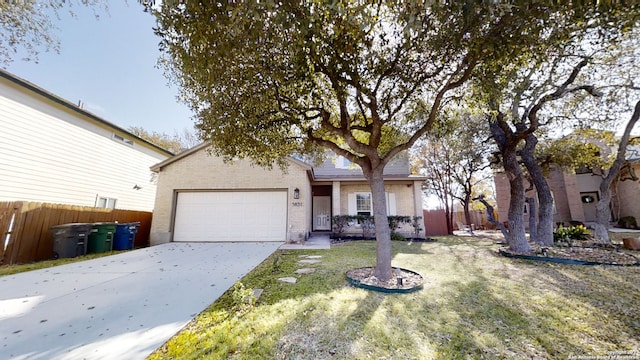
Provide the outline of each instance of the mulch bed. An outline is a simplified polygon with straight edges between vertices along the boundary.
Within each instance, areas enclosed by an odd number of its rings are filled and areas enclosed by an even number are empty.
[[[629,266],[640,266],[640,259],[629,252],[616,245],[601,245],[593,243],[584,243],[576,246],[566,247],[547,247],[533,246],[532,252],[523,253],[515,252],[505,247],[499,249],[500,253],[505,256],[533,260],[572,264],[583,265],[606,265]]]
[[[394,274],[390,280],[386,281],[382,281],[373,275],[375,268],[373,267],[364,267],[350,270],[346,273],[347,278],[352,285],[370,290],[393,293],[405,293],[421,289],[424,281],[423,277],[419,274],[409,270],[398,268],[393,268]],[[398,280],[399,277],[401,281]]]

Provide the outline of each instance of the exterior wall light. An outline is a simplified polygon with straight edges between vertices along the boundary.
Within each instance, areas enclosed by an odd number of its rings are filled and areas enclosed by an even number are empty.
[[[299,199],[300,195],[300,190],[297,188],[295,188],[293,192],[293,195],[294,199]]]

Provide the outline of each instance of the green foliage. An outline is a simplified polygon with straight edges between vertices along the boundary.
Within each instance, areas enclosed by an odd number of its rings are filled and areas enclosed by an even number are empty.
[[[133,134],[153,144],[174,154],[177,154],[198,144],[197,138],[194,134],[187,130],[180,134],[176,131],[172,136],[165,133],[161,133],[154,131],[150,132],[141,127],[130,126],[127,130]]]
[[[333,219],[332,220],[333,232],[339,236],[343,236],[344,232],[349,225],[350,220],[348,216],[340,215],[336,215],[331,218]]]
[[[623,216],[625,217],[621,217],[618,221],[618,226],[629,229],[637,229],[637,222],[634,216]]]
[[[363,237],[368,238],[372,238],[374,235],[373,231],[375,223],[373,216],[357,215],[336,215],[332,217],[334,233],[339,236],[343,235],[347,228],[352,224],[357,223],[361,225],[363,233]],[[417,234],[421,229],[421,217],[413,217],[408,216],[392,215],[387,217],[389,226],[392,233],[396,230],[403,224],[412,224],[415,232],[415,226],[419,227]]]
[[[391,232],[391,240],[394,241],[406,241],[406,238],[402,235],[396,232]]]
[[[538,158],[547,158],[549,162],[571,171],[578,168],[599,169],[609,167],[614,159],[611,148],[615,143],[614,134],[610,131],[598,131],[591,129],[577,130],[571,134],[559,139],[546,141],[540,145],[536,152]]]
[[[395,215],[391,216],[388,216],[388,222],[391,233],[392,232],[396,231],[402,224],[410,223],[411,221],[411,217],[409,216],[404,216]]]
[[[414,235],[416,238],[419,237],[421,230],[422,232],[422,227],[424,224],[422,216],[413,216],[411,220],[411,226],[413,227],[414,231]]]
[[[16,55],[22,53],[22,60],[38,62],[38,55],[42,50],[59,52],[60,44],[55,34],[56,29],[55,20],[59,20],[66,7],[70,16],[75,17],[74,6],[101,7],[106,11],[108,2],[101,0],[79,0],[75,1],[55,0],[31,1],[8,1],[2,0],[0,4],[0,65],[7,65],[13,61]],[[94,11],[96,18],[99,12]]]
[[[242,282],[236,282],[231,289],[231,293],[232,305],[231,309],[235,312],[244,313],[251,310],[256,304],[256,299],[252,289],[247,289]]]
[[[270,165],[271,161],[293,153],[307,153],[317,146],[328,147],[341,154],[352,156],[360,166],[379,156],[387,160],[399,152],[408,148],[437,122],[443,101],[449,93],[464,85],[478,68],[477,75],[483,77],[510,64],[530,59],[530,55],[556,45],[575,31],[579,31],[598,11],[590,5],[548,2],[535,7],[523,2],[508,4],[490,2],[410,3],[393,1],[355,3],[246,1],[209,3],[164,1],[156,7],[150,9],[158,19],[157,33],[161,38],[162,62],[168,73],[182,88],[182,97],[197,114],[198,127],[220,155],[230,158],[249,157],[260,165]],[[548,44],[549,35],[563,34]]]
[[[554,242],[560,242],[568,240],[566,239],[575,240],[585,240],[590,233],[590,231],[583,225],[578,225],[564,228],[561,224],[554,232]]]

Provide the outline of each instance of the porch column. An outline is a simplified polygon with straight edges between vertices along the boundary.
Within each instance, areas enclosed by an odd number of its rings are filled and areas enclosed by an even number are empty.
[[[424,222],[423,202],[422,181],[413,181],[414,199],[414,216],[421,217],[423,222]],[[425,230],[423,225],[419,236],[425,236]]]
[[[341,183],[338,181],[334,181],[332,184],[332,216],[341,215],[340,207],[341,205],[341,188],[340,190]]]

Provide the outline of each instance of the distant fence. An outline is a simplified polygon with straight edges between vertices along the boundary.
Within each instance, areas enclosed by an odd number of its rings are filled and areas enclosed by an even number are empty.
[[[475,229],[494,229],[497,227],[488,221],[487,216],[487,210],[470,210],[470,214],[471,222]],[[461,231],[460,225],[471,225],[466,223],[465,215],[463,211],[454,212],[453,220],[454,228]],[[494,210],[494,218],[498,219],[497,211]]]
[[[29,202],[0,202],[0,264],[11,264],[24,263],[51,259],[53,254],[53,241],[50,227],[55,225],[73,223],[117,222],[121,223],[134,222],[141,222],[134,242],[136,247],[148,246],[152,215],[150,212],[98,208],[56,204]]]
[[[436,210],[423,210],[423,217],[425,225],[425,236],[444,236],[448,234],[445,210],[441,209]],[[473,224],[475,229],[495,229],[495,225],[491,224],[487,219],[487,215],[486,210],[470,210],[471,224]],[[463,211],[458,211],[453,213],[453,226],[454,230],[461,230],[462,225],[467,225]],[[498,219],[498,214],[494,210],[494,217]]]

